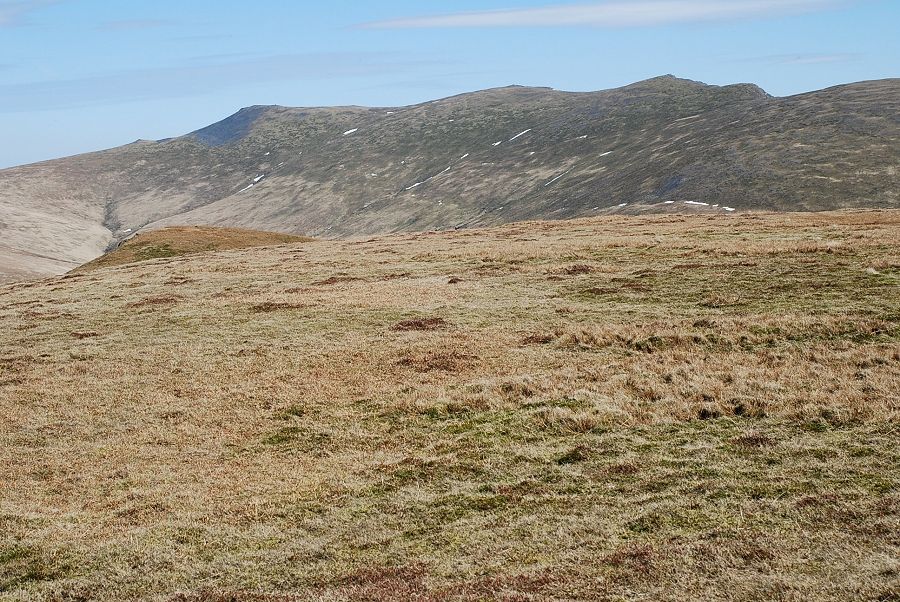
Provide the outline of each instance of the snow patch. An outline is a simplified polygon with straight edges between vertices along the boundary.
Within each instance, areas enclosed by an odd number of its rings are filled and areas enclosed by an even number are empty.
[[[571,169],[554,178],[545,184],[544,186],[547,187],[551,185],[572,171]]]
[[[709,206],[709,204],[704,202],[690,201],[685,201],[684,203],[689,205],[700,206]]]
[[[528,133],[532,131],[532,129],[530,128],[512,137],[509,141],[510,142],[511,142]]]
[[[467,153],[462,156],[461,156],[459,160],[461,160],[465,159],[470,156],[470,153]]]
[[[664,204],[673,204],[676,202],[671,200],[669,201],[665,201]]]
[[[699,118],[702,115],[698,114],[696,115],[695,115],[678,119],[675,120],[675,122],[679,122],[691,120]]]
[[[728,212],[735,212],[736,210],[736,209],[729,207],[722,207],[722,209]]]
[[[603,153],[598,156],[600,157],[604,157],[609,155],[613,153],[613,151],[610,151]]]
[[[628,203],[622,203],[618,205],[619,208],[624,207],[628,205]]]
[[[493,147],[496,147],[502,144],[502,141],[499,141],[492,144]]]
[[[439,176],[444,174],[448,172],[452,169],[452,166],[448,166],[448,167],[439,173],[424,180],[416,183],[411,186],[404,190],[409,191],[422,185]]]
[[[265,175],[260,175],[253,179],[253,183],[255,184],[260,182],[260,181],[266,177]]]
[[[357,132],[358,130],[359,132],[359,128],[354,128],[343,133],[343,136],[347,136]]]

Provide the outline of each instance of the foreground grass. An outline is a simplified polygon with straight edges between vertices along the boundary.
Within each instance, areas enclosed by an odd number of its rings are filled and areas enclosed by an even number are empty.
[[[900,440],[896,428],[900,405],[900,212],[864,212],[809,215],[614,219],[516,225],[485,231],[395,236],[359,242],[323,242],[162,260],[0,289],[0,599],[9,600],[640,600],[897,600],[900,575]]]

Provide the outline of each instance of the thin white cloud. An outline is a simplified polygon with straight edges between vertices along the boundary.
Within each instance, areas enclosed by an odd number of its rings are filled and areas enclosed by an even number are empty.
[[[27,14],[49,5],[55,4],[60,0],[24,0],[8,1],[0,0],[0,27],[7,27],[19,25]]]
[[[650,26],[679,23],[728,20],[802,13],[827,9],[842,3],[842,0],[636,0],[630,1],[616,0],[600,3],[549,6],[532,8],[471,12],[441,15],[403,18],[367,23],[359,27],[366,29],[463,28],[486,27],[551,27],[584,26],[613,28]]]
[[[794,53],[790,54],[778,54],[752,57],[737,59],[733,62],[748,63],[762,63],[772,65],[809,65],[843,63],[852,62],[860,60],[864,55],[856,53]]]
[[[858,60],[861,56],[857,54],[799,54],[795,55],[777,55],[768,58],[772,63],[782,64],[808,65],[819,64],[845,63]]]

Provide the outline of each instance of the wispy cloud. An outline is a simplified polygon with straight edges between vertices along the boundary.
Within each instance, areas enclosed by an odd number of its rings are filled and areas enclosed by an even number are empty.
[[[13,1],[5,0],[0,0],[0,27],[8,27],[18,25],[22,23],[24,18],[30,13],[44,7],[58,3],[59,0],[17,0]]]
[[[798,54],[786,54],[772,55],[750,59],[753,62],[762,62],[772,64],[801,65],[828,64],[853,62],[860,59],[862,55],[851,53],[820,54],[806,53],[800,53]]]
[[[587,26],[612,28],[650,26],[677,23],[729,20],[810,12],[831,8],[847,2],[843,0],[635,0],[631,1],[615,0],[599,3],[561,5],[518,9],[469,12],[431,16],[419,16],[366,23],[358,27],[365,29],[464,28],[487,27],[548,27]]]
[[[125,71],[75,79],[11,84],[0,84],[0,114],[90,106],[96,106],[157,99],[188,97],[268,82],[283,81],[304,82],[403,73],[435,62],[422,59],[410,59],[403,55],[391,53],[319,53],[272,56],[225,60],[220,57],[203,57],[186,64],[170,67]]]

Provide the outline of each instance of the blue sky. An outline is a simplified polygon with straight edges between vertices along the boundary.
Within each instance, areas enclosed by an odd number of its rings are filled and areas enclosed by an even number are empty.
[[[363,1],[207,0],[0,0],[0,167],[115,146],[140,138],[157,139],[190,132],[252,104],[303,106],[351,104],[388,106],[410,104],[467,91],[511,84],[534,85],[581,91],[609,88],[666,73],[716,84],[755,82],[775,95],[788,95],[854,81],[900,76],[900,3],[896,0],[604,0],[600,1],[504,0]]]

